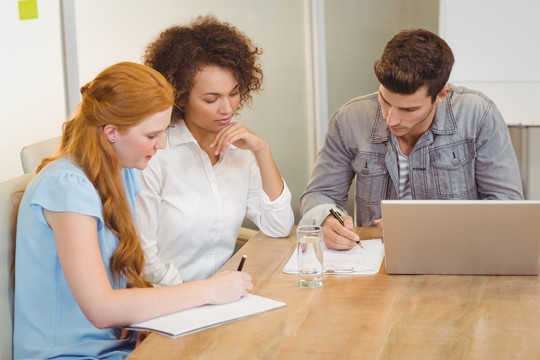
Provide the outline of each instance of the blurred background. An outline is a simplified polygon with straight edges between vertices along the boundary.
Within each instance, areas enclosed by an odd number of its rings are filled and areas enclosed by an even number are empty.
[[[145,46],[167,27],[188,21],[199,15],[212,14],[244,31],[263,51],[264,91],[254,97],[253,107],[244,107],[238,120],[270,142],[276,162],[292,193],[296,223],[299,219],[298,204],[325,134],[330,114],[351,98],[377,91],[378,85],[371,66],[392,36],[405,28],[424,28],[440,34],[456,52],[456,66],[452,82],[475,86],[493,98],[508,122],[519,159],[527,197],[540,199],[540,132],[533,106],[539,92],[540,76],[530,71],[529,62],[539,64],[537,44],[528,40],[538,36],[538,27],[532,17],[540,8],[533,0],[517,0],[509,4],[501,0],[274,0],[151,0],[5,0],[0,3],[0,45],[3,52],[0,70],[0,125],[0,150],[5,157],[0,166],[0,182],[22,174],[19,152],[23,146],[60,135],[62,123],[68,118],[80,100],[79,89],[106,67],[121,61],[141,62]],[[517,58],[528,62],[517,64]]]

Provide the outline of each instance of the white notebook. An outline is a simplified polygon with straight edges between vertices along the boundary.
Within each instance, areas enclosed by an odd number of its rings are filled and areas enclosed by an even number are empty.
[[[157,332],[172,337],[179,337],[209,328],[267,311],[285,306],[285,303],[252,294],[248,295],[234,302],[217,305],[207,305],[171,314],[134,324],[127,329]]]
[[[384,246],[381,239],[373,239],[371,240],[361,240],[364,250],[359,246],[354,246],[352,249],[343,251],[329,249],[323,245],[323,263],[325,274],[341,274],[345,273],[356,274],[374,274],[379,272],[384,256]],[[283,270],[284,273],[298,273],[297,249],[295,250]]]

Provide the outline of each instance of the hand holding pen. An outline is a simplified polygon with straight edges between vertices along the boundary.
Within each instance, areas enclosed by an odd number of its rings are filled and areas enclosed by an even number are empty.
[[[348,216],[343,217],[336,211],[332,209],[330,212],[330,216],[323,222],[324,242],[329,249],[342,250],[349,250],[357,244],[362,247],[359,236],[352,230],[353,228],[352,218]]]
[[[220,304],[234,301],[247,295],[254,287],[251,276],[246,272],[242,271],[246,261],[247,255],[243,255],[238,266],[237,271],[219,271],[206,280],[209,284],[206,288],[208,289],[207,297],[207,304]]]
[[[345,226],[343,219],[341,218],[341,214],[332,209],[330,209],[330,214],[339,221],[342,226]],[[364,248],[360,240],[355,241],[362,249]]]

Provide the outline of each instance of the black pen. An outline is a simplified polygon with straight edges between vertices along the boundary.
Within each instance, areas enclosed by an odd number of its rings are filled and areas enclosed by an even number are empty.
[[[338,220],[341,225],[344,226],[344,222],[342,218],[341,217],[340,213],[335,211],[336,210],[330,209],[330,213],[334,218]],[[361,242],[359,241],[355,241],[362,249],[364,248]]]
[[[329,209],[330,213],[334,218],[338,220],[341,225],[344,226],[344,222],[339,213],[332,209]]]
[[[247,257],[247,255],[243,255],[239,264],[237,271],[242,271],[244,263]]]

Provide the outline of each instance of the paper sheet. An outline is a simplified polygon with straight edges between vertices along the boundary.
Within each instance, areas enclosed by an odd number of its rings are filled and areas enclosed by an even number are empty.
[[[356,246],[349,250],[344,251],[332,250],[323,245],[323,259],[325,274],[341,274],[345,273],[354,274],[374,274],[379,272],[384,256],[384,245],[381,239],[374,239],[372,240],[362,240],[363,250],[360,246]],[[297,250],[295,250],[283,270],[284,273],[298,273]]]
[[[263,312],[285,306],[285,303],[252,294],[248,295],[234,302],[225,304],[215,305],[207,305],[175,313],[150,320],[131,325],[128,329],[148,331],[154,331],[172,337],[178,337],[199,331]]]

